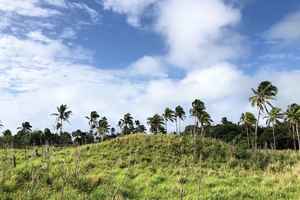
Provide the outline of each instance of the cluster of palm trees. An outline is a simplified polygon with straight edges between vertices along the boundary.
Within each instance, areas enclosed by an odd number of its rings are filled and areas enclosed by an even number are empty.
[[[181,121],[182,121],[186,118],[186,114],[182,106],[177,105],[179,106],[176,106],[174,110],[168,107],[165,109],[162,115],[156,114],[154,116],[150,117],[147,119],[147,123],[150,127],[150,131],[154,133],[158,133],[160,132],[164,133],[168,133],[168,123],[171,122],[171,123],[175,122],[176,128],[176,132],[177,134],[181,132]]]
[[[254,149],[258,149],[258,131],[262,120],[266,122],[267,127],[272,128],[273,146],[276,150],[276,126],[283,122],[288,123],[290,132],[292,135],[294,140],[292,141],[298,140],[298,147],[300,150],[300,137],[299,133],[300,115],[300,106],[297,104],[291,104],[284,113],[280,108],[274,106],[273,103],[278,92],[278,88],[268,81],[262,81],[256,89],[252,89],[253,94],[249,99],[251,105],[257,109],[257,116],[250,112],[246,112],[242,114],[239,123],[245,132],[247,137],[247,145]],[[184,108],[178,105],[173,109],[167,107],[162,114],[156,114],[146,120],[152,133],[169,133],[168,127],[171,123],[175,123],[176,127],[176,134],[182,133],[181,127],[181,123],[187,117]],[[205,103],[197,98],[193,103],[189,112],[194,121],[191,132],[196,135],[204,136],[206,132],[213,122],[212,118],[206,109]],[[102,139],[110,132],[115,135],[116,129],[111,127],[106,117],[102,117],[95,111],[91,111],[86,118],[90,127],[89,134],[99,139]],[[146,128],[139,120],[135,120],[130,113],[126,113],[120,121],[119,119],[118,126],[120,129],[120,134],[124,134],[141,133],[146,132]],[[57,107],[57,112],[50,115],[55,116],[55,128],[56,132],[62,134],[64,125],[69,122],[72,112],[67,105],[63,104]],[[32,131],[32,125],[28,122],[23,122],[21,126],[18,129],[20,133],[27,134]],[[4,127],[0,120],[0,122],[0,128]]]

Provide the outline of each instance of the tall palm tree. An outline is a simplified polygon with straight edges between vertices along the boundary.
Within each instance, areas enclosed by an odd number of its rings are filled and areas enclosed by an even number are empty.
[[[276,143],[275,130],[275,126],[280,123],[280,119],[283,119],[283,114],[281,113],[281,109],[276,107],[273,107],[270,112],[268,112],[266,117],[264,118],[268,119],[266,121],[267,126],[272,126],[273,140],[273,144],[275,150],[276,148]]]
[[[174,122],[175,118],[175,112],[169,108],[166,108],[162,116],[163,116],[163,117],[165,121],[165,128],[168,134],[168,128],[167,124],[168,126],[168,121],[173,122]]]
[[[134,125],[133,118],[130,113],[128,113],[123,116],[123,119],[120,119],[118,123],[118,124],[122,131],[122,133],[126,135],[132,133],[134,130]]]
[[[65,122],[69,122],[69,119],[72,113],[72,111],[70,110],[68,110],[68,106],[64,104],[63,104],[57,107],[57,113],[54,113],[51,115],[56,116],[56,129],[59,130],[60,130],[60,134],[62,134],[63,130],[63,123]]]
[[[108,133],[110,129],[110,126],[106,117],[104,117],[100,119],[98,123],[97,131],[102,141],[103,141],[104,135]]]
[[[251,147],[250,136],[249,138],[250,132],[250,131],[253,127],[254,126],[255,126],[257,120],[256,119],[253,113],[247,112],[245,113],[243,113],[240,119],[240,120],[239,124],[245,127],[246,131],[248,147]]]
[[[193,132],[194,138],[196,135],[196,131],[199,127],[199,119],[200,119],[202,114],[204,114],[206,107],[205,109],[205,104],[201,100],[197,99],[192,102],[192,107],[190,111],[191,116],[195,117],[194,118],[194,123],[195,121]]]
[[[254,89],[252,89],[253,94],[254,92],[253,96],[250,97],[249,100],[250,101],[252,106],[257,108],[258,109],[257,120],[255,128],[255,140],[254,138],[255,145],[254,143],[255,151],[257,148],[257,138],[259,122],[260,118],[262,113],[267,112],[268,112],[268,106],[273,107],[271,103],[271,102],[277,94],[278,92],[278,90],[276,86],[272,85],[272,83],[268,81],[264,81],[262,82],[261,82],[256,90]]]
[[[156,114],[152,117],[149,117],[147,120],[148,125],[150,126],[150,130],[151,132],[156,134],[160,132],[164,133],[165,132],[164,127],[165,123],[164,125],[164,118],[158,114]]]
[[[293,135],[294,135],[296,131],[297,136],[298,146],[299,152],[300,150],[300,137],[299,132],[300,114],[300,106],[297,104],[293,104],[289,106],[285,114],[286,115],[286,119],[285,119],[290,125],[291,126]]]
[[[98,111],[92,111],[89,116],[86,116],[86,119],[88,119],[89,127],[90,125],[90,130],[91,134],[92,134],[94,130],[97,126],[97,121],[100,116],[97,112]]]
[[[181,132],[181,127],[180,127],[181,125],[180,121],[183,121],[185,119],[186,115],[184,110],[181,106],[177,106],[175,109],[176,125],[176,132],[179,133]]]

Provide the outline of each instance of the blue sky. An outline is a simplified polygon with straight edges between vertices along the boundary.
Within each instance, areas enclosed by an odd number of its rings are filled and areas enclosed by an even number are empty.
[[[223,115],[237,122],[242,111],[256,111],[248,104],[248,98],[251,93],[251,88],[256,86],[259,82],[266,79],[272,81],[281,90],[275,104],[284,108],[290,103],[300,102],[300,96],[297,86],[300,80],[300,28],[300,4],[298,0],[275,1],[243,0],[245,1],[230,0],[95,0],[80,1],[76,0],[0,0],[0,104],[2,108],[0,119],[9,128],[13,129],[24,120],[31,121],[35,128],[53,127],[54,119],[48,114],[55,111],[55,106],[65,103],[71,107],[73,114],[69,129],[88,128],[84,116],[94,110],[108,117],[114,126],[123,113],[130,112],[145,123],[146,118],[155,113],[161,113],[166,106],[174,107],[179,104],[188,110],[193,99],[200,98],[206,102],[209,111],[217,123]]]

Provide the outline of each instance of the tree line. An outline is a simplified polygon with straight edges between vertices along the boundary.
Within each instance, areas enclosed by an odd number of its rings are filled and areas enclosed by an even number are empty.
[[[256,150],[260,148],[285,149],[300,149],[300,137],[299,133],[300,115],[300,106],[295,103],[291,104],[284,110],[273,105],[279,90],[270,81],[262,81],[256,89],[252,89],[252,95],[249,99],[250,104],[257,109],[256,115],[250,112],[242,113],[238,123],[230,122],[224,117],[219,124],[214,124],[210,114],[207,110],[204,102],[199,99],[194,100],[188,113],[179,105],[172,109],[167,107],[162,114],[155,114],[147,119],[147,124],[151,133],[156,134],[171,134],[184,135],[191,134],[196,137],[211,137],[219,139],[232,144],[239,145]],[[48,128],[41,130],[33,130],[30,122],[23,122],[14,134],[8,129],[3,131],[0,137],[0,146],[17,148],[31,146],[50,145],[63,146],[77,144],[81,145],[99,142],[108,139],[130,134],[143,133],[147,132],[146,126],[136,119],[129,113],[125,114],[118,122],[118,130],[110,125],[108,119],[100,116],[97,111],[92,111],[86,117],[90,129],[85,131],[79,130],[70,133],[64,130],[65,123],[70,123],[72,112],[68,106],[64,104],[57,107],[56,112],[51,114],[55,119],[55,127],[53,132]],[[193,124],[182,128],[182,122],[189,116],[193,118]],[[169,125],[174,122],[176,128],[174,132],[169,131]],[[4,124],[0,122],[0,128],[4,130]],[[266,125],[261,125],[263,121]]]

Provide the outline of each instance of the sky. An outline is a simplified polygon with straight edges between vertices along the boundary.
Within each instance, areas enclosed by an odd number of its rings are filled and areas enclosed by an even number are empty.
[[[73,112],[70,123],[66,126],[66,130],[89,129],[85,117],[90,112],[95,110],[108,118],[113,127],[125,113],[130,112],[136,118],[145,123],[147,118],[156,113],[162,113],[165,108],[181,105],[188,111],[193,100],[197,98],[204,101],[215,122],[219,122],[225,115],[229,120],[238,121],[242,112],[248,111],[255,112],[247,100],[251,94],[251,88],[255,88],[261,81],[268,80],[278,87],[279,92],[274,104],[285,109],[288,104],[300,102],[299,84],[300,80],[300,0],[274,1],[270,0],[94,0],[0,0],[0,119],[7,128],[14,130],[24,121],[30,121],[35,129],[48,127],[53,128],[55,120],[50,114],[56,111],[58,105],[67,104]]]

